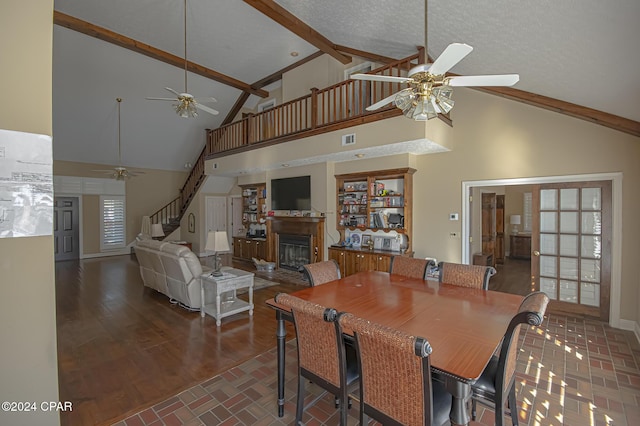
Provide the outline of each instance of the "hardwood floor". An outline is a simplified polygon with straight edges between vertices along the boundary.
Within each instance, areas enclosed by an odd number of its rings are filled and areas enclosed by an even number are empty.
[[[535,290],[531,288],[531,265],[530,260],[514,259],[505,256],[504,263],[496,265],[497,273],[489,280],[489,289],[502,292],[521,295],[526,295]]]
[[[274,347],[276,324],[273,311],[263,303],[279,292],[292,292],[302,283],[297,273],[263,273],[262,277],[281,284],[254,292],[255,314],[250,318],[246,312],[224,319],[220,328],[212,317],[201,318],[199,312],[191,312],[170,303],[167,297],[143,286],[136,259],[133,255],[56,263],[57,340],[60,401],[72,401],[74,411],[61,413],[61,425],[96,425],[111,424],[193,386]],[[233,265],[255,271],[251,265]]]

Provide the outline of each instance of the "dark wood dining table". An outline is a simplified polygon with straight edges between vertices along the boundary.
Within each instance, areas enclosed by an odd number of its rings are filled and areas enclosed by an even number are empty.
[[[329,283],[293,292],[295,296],[343,312],[347,312],[409,334],[426,338],[432,346],[431,363],[434,374],[444,380],[447,390],[454,396],[450,416],[451,424],[464,425],[469,423],[468,401],[471,395],[471,384],[478,379],[501,341],[510,320],[517,312],[523,296],[469,288],[433,281],[410,278],[384,272],[361,272]],[[286,330],[285,321],[292,321],[291,313],[272,299],[266,303],[275,309],[278,324],[276,333],[278,361],[278,413],[280,417],[284,415],[284,383]]]

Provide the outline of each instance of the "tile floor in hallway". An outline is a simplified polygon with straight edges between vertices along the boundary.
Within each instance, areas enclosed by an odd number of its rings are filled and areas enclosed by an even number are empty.
[[[599,321],[552,314],[546,316],[543,326],[523,329],[520,338],[521,350],[518,359],[516,387],[520,425],[624,425],[631,426],[640,424],[640,344],[632,332],[614,329]],[[274,349],[117,423],[116,426],[150,425],[255,425],[292,424],[294,419],[296,386],[296,353],[295,340],[287,343],[286,390],[285,417],[276,417],[276,353]],[[306,411],[303,420],[306,425],[338,425],[338,419],[331,395],[326,395],[315,405]],[[478,404],[478,422],[483,425],[493,425],[494,412]],[[357,425],[358,407],[354,402],[349,418],[349,425]],[[316,386],[308,385],[308,393],[320,392]],[[511,420],[505,417],[505,424],[510,425]]]

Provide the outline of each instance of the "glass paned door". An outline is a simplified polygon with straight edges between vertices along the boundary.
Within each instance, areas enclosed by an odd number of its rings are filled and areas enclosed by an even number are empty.
[[[608,321],[609,317],[609,308],[611,249],[611,181],[537,185],[534,192],[534,203],[532,251],[532,272],[535,288],[545,292],[552,300],[551,309],[558,311],[592,316]]]

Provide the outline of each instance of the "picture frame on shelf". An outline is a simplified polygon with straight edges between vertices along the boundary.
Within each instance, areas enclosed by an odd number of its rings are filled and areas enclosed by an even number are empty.
[[[362,234],[358,232],[352,232],[350,235],[350,243],[353,248],[357,248],[361,247],[362,241]]]
[[[362,234],[362,245],[360,246],[370,249],[374,248],[373,247],[373,240],[369,234]]]

